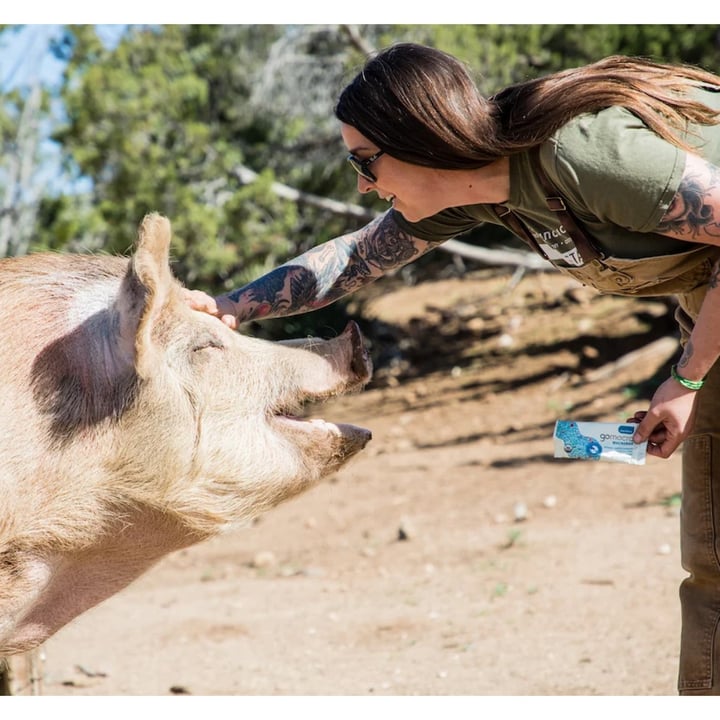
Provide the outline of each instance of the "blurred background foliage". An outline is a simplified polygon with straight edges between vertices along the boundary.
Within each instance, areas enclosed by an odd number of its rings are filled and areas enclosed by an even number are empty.
[[[0,256],[41,250],[129,253],[137,225],[146,212],[156,210],[170,217],[174,229],[173,269],[185,285],[215,294],[240,286],[309,247],[365,224],[357,215],[306,201],[310,198],[328,198],[379,213],[387,206],[373,197],[357,194],[355,176],[348,168],[332,105],[344,83],[358,70],[368,52],[399,41],[422,42],[455,54],[471,67],[482,90],[489,95],[505,85],[619,53],[694,64],[720,73],[720,26],[702,25],[206,25],[115,26],[110,34],[99,26],[58,26],[46,49],[63,65],[60,78],[51,84],[32,72],[27,82],[3,85],[0,107]],[[466,239],[471,243],[512,244],[499,228],[482,228]],[[296,334],[315,318],[289,318],[278,324],[280,333]],[[427,273],[453,261],[448,254],[432,253],[419,264]],[[0,41],[25,30],[22,26],[0,26]],[[277,193],[277,182],[301,193],[294,200]],[[342,314],[342,305],[323,311]]]

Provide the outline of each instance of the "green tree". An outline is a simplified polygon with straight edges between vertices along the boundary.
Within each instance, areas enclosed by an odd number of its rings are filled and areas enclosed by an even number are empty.
[[[242,187],[235,172],[264,140],[265,130],[247,108],[253,68],[264,56],[262,51],[280,30],[272,27],[174,26],[131,28],[114,49],[104,49],[91,26],[71,28],[70,52],[63,98],[68,120],[56,133],[55,138],[62,145],[67,167],[93,180],[89,196],[66,196],[47,202],[43,212],[50,244],[80,236],[79,247],[125,253],[132,246],[134,228],[145,213],[155,209],[169,216],[174,224],[174,256],[179,274],[192,284],[218,287],[224,280],[232,284],[279,260],[288,250],[286,237],[292,233],[296,209],[267,191],[271,177],[264,177],[250,188]]]

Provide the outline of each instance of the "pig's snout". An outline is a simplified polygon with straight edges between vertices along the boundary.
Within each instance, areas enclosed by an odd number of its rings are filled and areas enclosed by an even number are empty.
[[[342,332],[335,338],[310,345],[309,349],[326,359],[343,380],[344,387],[342,392],[364,386],[370,379],[372,375],[372,363],[359,327],[356,322],[350,321]]]
[[[372,363],[358,325],[351,320],[340,334],[330,340],[322,340],[317,338],[283,341],[279,344],[292,348],[290,364],[295,367],[298,379],[298,386],[307,399],[319,400],[362,388],[372,377]]]

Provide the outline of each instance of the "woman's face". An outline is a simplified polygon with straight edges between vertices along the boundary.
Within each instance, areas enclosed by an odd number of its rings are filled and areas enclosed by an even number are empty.
[[[371,164],[369,169],[377,179],[374,183],[358,174],[358,191],[364,194],[374,190],[379,197],[390,202],[395,209],[408,221],[413,222],[432,215],[448,206],[442,202],[442,184],[440,180],[440,171],[422,166],[406,163],[384,153]],[[351,125],[341,123],[341,133],[348,151],[362,160],[369,158],[381,150]]]

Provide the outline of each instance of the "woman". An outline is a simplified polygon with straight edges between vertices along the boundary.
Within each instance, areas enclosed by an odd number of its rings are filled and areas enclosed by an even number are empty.
[[[720,542],[714,531],[720,524],[720,356],[720,274],[720,78],[698,69],[617,57],[509,87],[491,98],[483,98],[460,61],[433,48],[401,43],[374,56],[341,94],[335,111],[361,193],[374,191],[393,206],[364,228],[319,245],[242,288],[214,299],[196,291],[190,301],[194,307],[217,315],[232,327],[249,320],[301,313],[322,307],[428,252],[442,242],[484,222],[503,224],[564,272],[603,292],[633,295],[676,295],[683,352],[671,375],[655,392],[648,411],[636,413],[636,442],[648,441],[648,453],[666,459],[683,443],[682,561],[690,575],[681,586],[683,615],[679,691],[684,694],[720,694]]]

